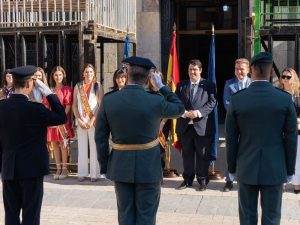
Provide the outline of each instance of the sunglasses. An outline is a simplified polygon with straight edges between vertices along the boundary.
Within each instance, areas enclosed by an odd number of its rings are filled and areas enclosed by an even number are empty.
[[[285,79],[290,80],[292,77],[293,76],[281,75],[281,79]]]

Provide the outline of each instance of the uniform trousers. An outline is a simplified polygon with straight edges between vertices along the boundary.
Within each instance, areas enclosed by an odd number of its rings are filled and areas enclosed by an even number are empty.
[[[295,185],[300,185],[300,135],[298,135],[297,150],[296,160],[295,171],[295,175],[293,177],[292,184]]]
[[[262,210],[261,225],[280,225],[281,214],[282,198],[283,186],[282,184],[278,185],[250,185],[239,182],[238,192],[239,202],[239,213],[240,225],[258,225],[258,200],[259,192],[261,197],[260,202]]]
[[[197,181],[200,183],[200,180],[208,177],[208,171],[210,160],[210,148],[212,141],[212,135],[206,136],[199,136],[196,131],[193,125],[188,125],[188,127],[184,134],[179,137],[182,147],[183,151],[182,152],[184,172],[183,173],[184,182],[190,185],[192,185],[195,175],[196,174]]]
[[[5,225],[40,225],[40,214],[43,196],[43,177],[37,177],[35,178],[21,179],[7,180],[3,180],[3,199],[5,214]],[[20,221],[20,212],[22,209],[22,221]]]
[[[156,216],[160,199],[160,193],[161,191],[160,182],[154,183],[133,183],[119,182],[115,182],[115,189],[117,201],[118,211],[118,217],[119,225],[156,225]]]
[[[97,154],[95,141],[94,137],[95,133],[95,129],[96,128],[92,127],[91,128],[86,130],[82,129],[78,124],[77,128],[78,144],[78,177],[83,177],[88,176],[89,172],[89,168],[88,166],[90,162],[90,177],[93,178],[98,178],[100,175],[100,170],[99,163],[97,159]],[[88,158],[88,149],[90,149],[90,153]]]

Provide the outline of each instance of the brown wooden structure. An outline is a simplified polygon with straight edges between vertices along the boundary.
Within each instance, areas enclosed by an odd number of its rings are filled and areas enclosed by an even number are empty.
[[[124,42],[126,35],[129,35],[135,51],[136,33],[136,0],[68,0],[0,0],[0,69],[1,75],[5,69],[28,64],[36,65],[42,67],[49,73],[53,66],[60,65],[64,67],[69,75],[68,82],[72,85],[80,79],[81,74],[80,69],[84,63],[91,63],[95,65],[99,68],[101,80],[103,80],[104,51],[105,43],[120,43]]]

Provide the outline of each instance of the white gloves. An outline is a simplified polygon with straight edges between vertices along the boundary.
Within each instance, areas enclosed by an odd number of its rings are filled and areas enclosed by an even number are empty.
[[[48,95],[52,94],[52,92],[49,87],[46,86],[41,80],[37,79],[35,81],[39,90],[40,90],[43,95],[47,97]]]
[[[153,72],[151,72],[150,75],[153,79],[154,80],[156,85],[158,89],[163,88],[161,87],[165,86],[162,82],[162,81],[161,77],[157,74]]]

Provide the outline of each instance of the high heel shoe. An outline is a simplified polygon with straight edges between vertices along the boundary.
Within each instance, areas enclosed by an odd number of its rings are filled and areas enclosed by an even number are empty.
[[[63,167],[62,170],[61,174],[59,176],[59,180],[62,180],[67,178],[69,173],[67,167]]]
[[[57,168],[56,174],[54,174],[53,178],[54,180],[58,180],[61,173],[61,164],[56,164],[56,168]]]

